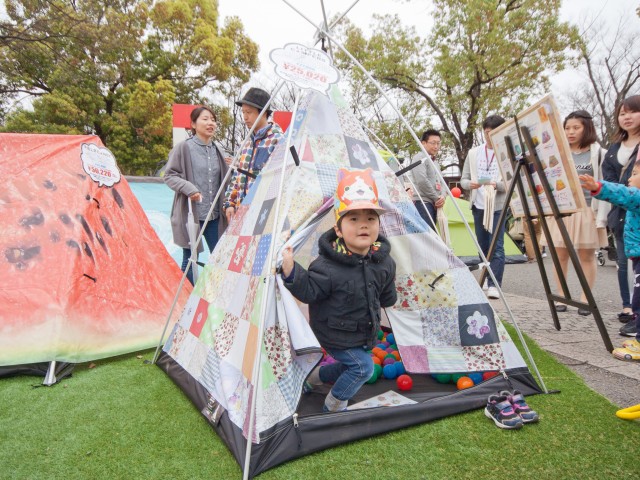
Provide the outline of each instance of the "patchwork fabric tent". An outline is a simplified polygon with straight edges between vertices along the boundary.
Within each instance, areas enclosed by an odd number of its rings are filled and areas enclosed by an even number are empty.
[[[0,375],[38,371],[26,365],[52,361],[76,363],[136,351],[157,345],[182,273],[159,240],[124,178],[120,174],[113,156],[95,136],[22,134],[0,134],[0,175],[3,180],[0,199]],[[180,296],[179,305],[184,306],[190,292],[190,287]]]
[[[453,254],[421,219],[399,180],[374,148],[335,87],[325,96],[316,92],[303,96],[288,133],[301,161],[296,167],[284,141],[277,146],[210,258],[178,323],[174,327],[157,363],[179,385],[252,476],[285,461],[338,444],[484,406],[489,393],[516,388],[529,395],[541,391],[468,267]],[[297,261],[306,266],[317,254],[317,238],[335,222],[330,208],[336,185],[336,172],[339,167],[373,168],[381,205],[388,211],[381,218],[381,233],[389,239],[397,266],[396,286],[399,296],[396,306],[385,311],[407,371],[412,373],[415,388],[402,394],[411,404],[393,407],[355,409],[335,414],[321,414],[321,407],[329,386],[303,396],[302,382],[321,357],[320,348],[306,321],[306,306],[298,304],[279,283],[274,263],[268,263],[270,249],[279,250],[291,233]],[[470,389],[457,391],[453,385],[438,384],[429,373],[468,372],[498,370],[503,373]],[[365,385],[353,401],[357,403],[397,388],[393,379]]]
[[[453,199],[449,198],[445,204],[444,209],[448,220],[449,230],[451,241],[451,247],[455,255],[468,265],[474,265],[480,263],[480,259],[478,255],[475,243],[468,233],[462,218],[453,204]],[[523,263],[527,260],[525,256],[505,231],[504,239],[505,262],[508,264]],[[471,226],[473,232],[474,219],[468,201],[461,199],[454,199],[464,216],[466,223]]]

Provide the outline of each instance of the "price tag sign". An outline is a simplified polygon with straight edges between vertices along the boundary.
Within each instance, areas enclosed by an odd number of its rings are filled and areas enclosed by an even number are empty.
[[[115,156],[106,148],[93,144],[83,143],[81,146],[81,159],[84,171],[90,176],[92,180],[96,182],[101,186],[105,186],[110,187],[117,183],[121,180],[121,174],[117,166]]]
[[[337,83],[340,77],[338,70],[332,64],[330,57],[323,51],[306,47],[300,44],[290,43],[283,48],[272,50],[269,56],[275,67],[275,73],[280,77],[295,84],[302,89],[312,89],[327,94],[331,84]]]

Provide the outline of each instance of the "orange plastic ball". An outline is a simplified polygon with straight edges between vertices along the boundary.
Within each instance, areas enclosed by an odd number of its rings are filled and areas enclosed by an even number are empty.
[[[376,356],[373,356],[372,359],[374,364],[380,365],[382,364],[382,360]]]
[[[464,377],[459,378],[456,385],[459,390],[470,388],[474,386],[473,380],[466,376],[462,376]]]
[[[400,356],[399,352],[394,350],[392,353],[392,354],[398,362],[399,361],[401,360],[401,356]]]
[[[452,194],[455,198],[460,198],[462,193],[461,189],[457,187],[454,187],[450,189]]]
[[[387,352],[381,349],[381,350],[375,353],[376,357],[377,357],[381,360],[382,360],[386,357],[387,353]]]

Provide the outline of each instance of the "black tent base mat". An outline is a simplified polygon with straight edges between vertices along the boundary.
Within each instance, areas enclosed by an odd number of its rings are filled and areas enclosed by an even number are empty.
[[[249,477],[254,476],[287,461],[342,444],[468,411],[485,408],[488,397],[503,390],[520,390],[525,396],[541,393],[541,389],[527,368],[507,370],[507,379],[500,374],[469,389],[457,390],[453,384],[440,384],[428,375],[410,374],[414,382],[410,392],[398,391],[395,380],[380,380],[373,384],[363,386],[351,403],[355,403],[392,390],[419,403],[392,407],[367,408],[336,413],[322,413],[322,407],[328,388],[322,387],[302,396],[298,408],[296,421],[292,418],[283,421],[261,434],[260,443],[252,445]],[[210,401],[209,393],[170,356],[162,351],[157,364],[185,393],[200,412],[205,412]],[[229,420],[225,411],[216,422],[207,416],[204,416],[225,443],[241,467],[243,466],[247,443],[240,429]],[[384,415],[380,415],[380,408],[384,408]]]
[[[42,362],[38,363],[6,366],[0,366],[0,378],[4,378],[21,375],[46,377],[51,362]],[[59,381],[68,376],[71,376],[74,368],[75,364],[63,362],[57,362],[55,366],[55,378]]]

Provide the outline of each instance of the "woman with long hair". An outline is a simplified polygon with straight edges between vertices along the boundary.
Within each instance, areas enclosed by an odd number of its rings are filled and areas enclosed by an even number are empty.
[[[638,151],[638,145],[640,141],[640,95],[634,95],[623,100],[617,108],[615,113],[616,131],[612,139],[613,142],[606,154],[602,165],[603,179],[607,181],[627,185]],[[617,254],[618,280],[623,310],[618,316],[621,322],[626,323],[620,330],[621,334],[629,336],[635,335],[635,322],[631,322],[634,313],[631,308],[631,302],[628,273],[628,260],[625,254],[623,235],[626,211],[620,207],[614,207],[609,215],[608,224],[614,234]]]
[[[607,245],[606,234],[606,220],[610,207],[608,203],[603,203],[592,197],[589,190],[583,189],[586,204],[587,208],[564,218],[563,220],[573,246],[576,250],[589,287],[592,288],[595,282],[597,269],[595,253],[597,248]],[[597,142],[597,136],[592,117],[586,110],[578,110],[569,114],[565,119],[563,125],[571,151],[575,167],[579,175],[587,174],[597,179],[602,179],[600,167],[605,151]],[[563,275],[566,279],[568,267],[569,253],[562,237],[556,221],[552,218],[549,222],[551,237],[557,253]],[[563,304],[557,304],[555,309],[559,312],[567,311],[567,306]],[[591,310],[583,309],[578,309],[579,315],[589,315]],[[561,288],[558,272],[555,276],[559,292]],[[584,292],[581,297],[581,301],[586,302]],[[543,239],[543,244],[548,243]]]

